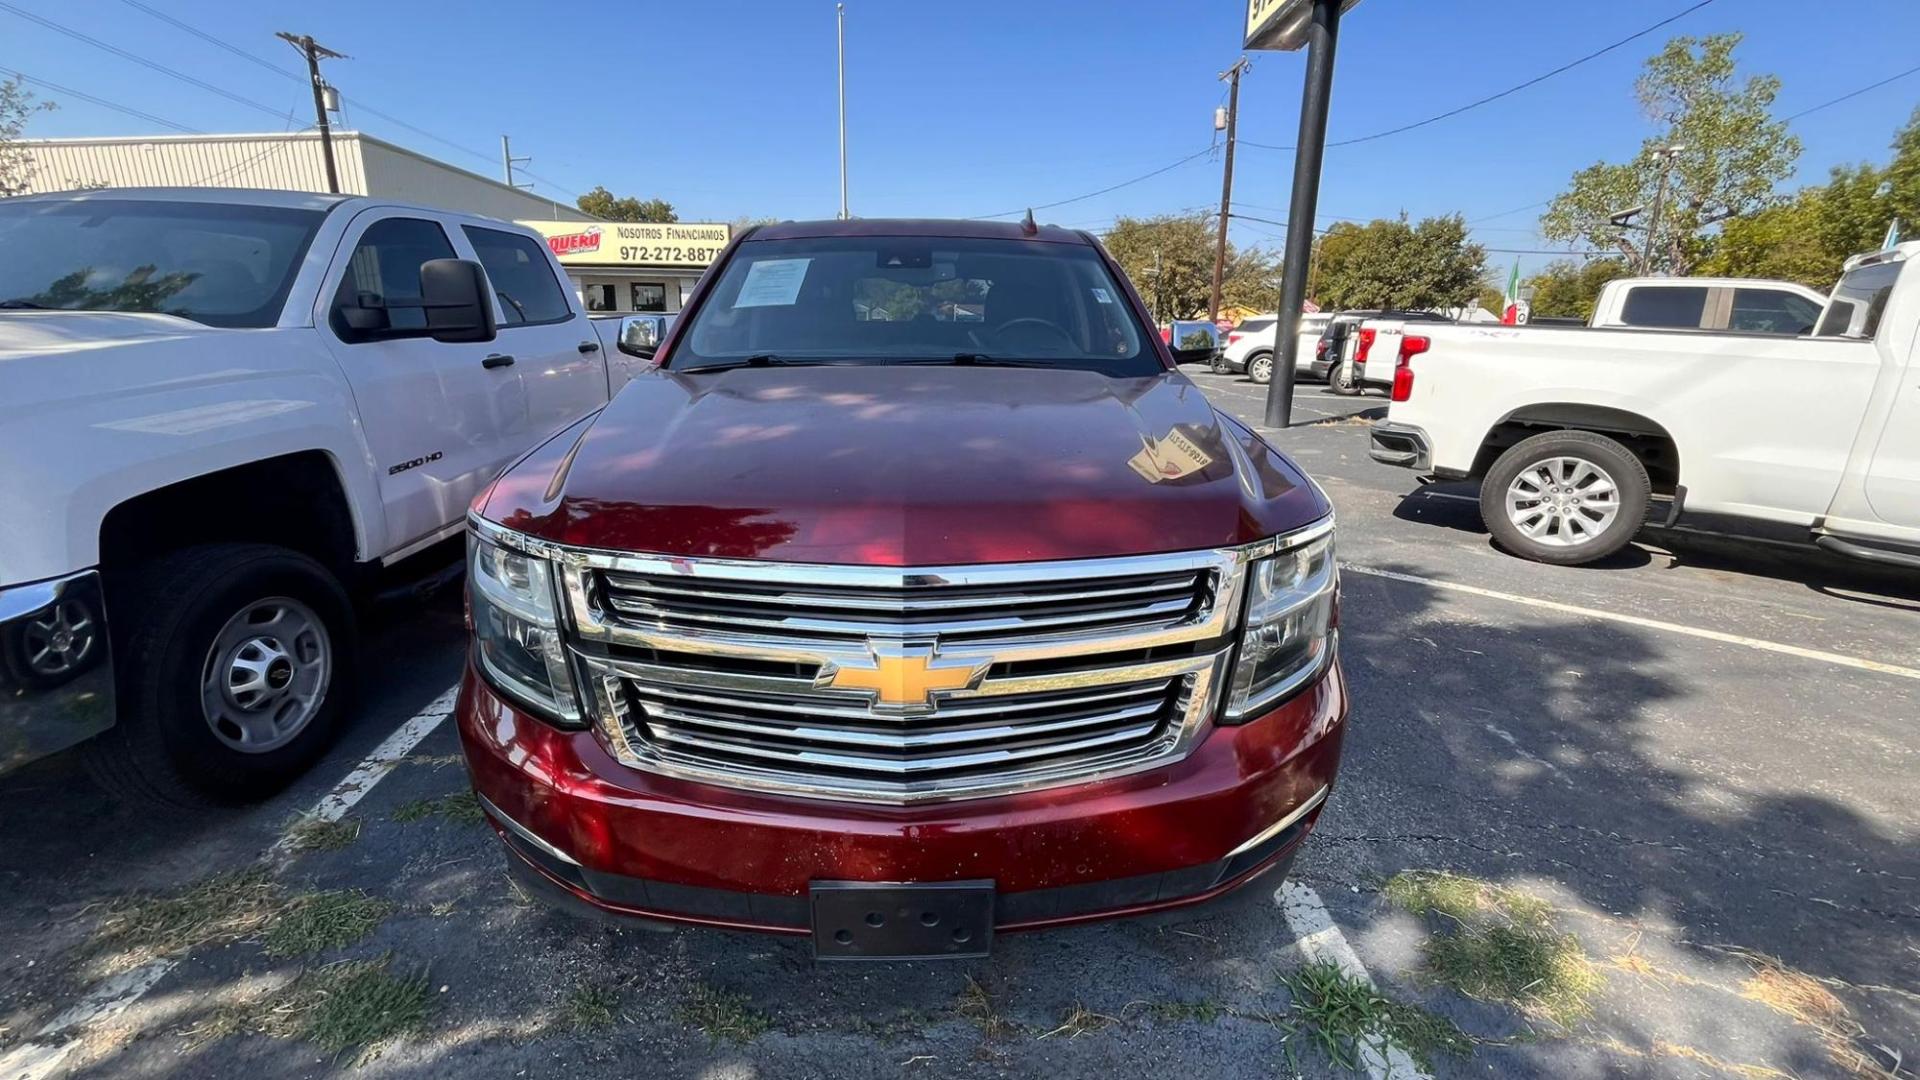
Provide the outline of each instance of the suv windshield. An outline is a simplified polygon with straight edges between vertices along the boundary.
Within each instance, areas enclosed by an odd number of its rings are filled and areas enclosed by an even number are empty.
[[[276,324],[296,270],[323,216],[318,210],[143,200],[86,199],[74,201],[0,201],[0,309],[40,309],[166,313],[218,327],[264,327]]]
[[[749,362],[874,364],[993,363],[1092,370],[1113,376],[1150,376],[1165,371],[1112,276],[1094,248],[1082,245],[1003,239],[926,237],[829,237],[745,242],[735,253],[665,363],[682,372]]]

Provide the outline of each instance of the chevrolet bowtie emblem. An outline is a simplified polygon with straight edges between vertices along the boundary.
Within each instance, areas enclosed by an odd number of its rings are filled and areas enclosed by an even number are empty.
[[[872,666],[829,662],[822,667],[815,681],[815,687],[867,692],[873,695],[875,704],[898,709],[925,710],[933,708],[933,695],[937,692],[976,688],[991,663],[986,660],[939,660],[936,646],[909,644],[880,644],[870,642],[868,647]]]

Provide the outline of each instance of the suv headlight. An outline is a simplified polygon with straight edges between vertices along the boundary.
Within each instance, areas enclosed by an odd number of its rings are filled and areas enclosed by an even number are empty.
[[[1338,578],[1331,527],[1321,535],[1253,562],[1247,569],[1245,614],[1225,719],[1229,723],[1243,722],[1320,674],[1332,651]]]
[[[569,726],[580,725],[582,715],[560,630],[554,568],[547,560],[505,547],[470,529],[468,591],[477,660],[483,672],[501,692],[545,717]]]

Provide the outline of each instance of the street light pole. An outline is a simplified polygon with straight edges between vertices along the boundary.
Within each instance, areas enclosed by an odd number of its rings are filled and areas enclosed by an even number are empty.
[[[844,2],[836,5],[838,54],[839,145],[840,181],[840,201],[839,218],[843,220],[849,218],[847,182],[847,147],[846,124],[844,20]]]
[[[1344,5],[1342,0],[1313,0],[1311,18],[1306,30],[1308,52],[1285,248],[1281,303],[1276,326],[1276,352],[1264,415],[1266,427],[1288,428],[1294,394],[1299,322],[1306,295],[1313,246],[1315,217],[1340,19]]]

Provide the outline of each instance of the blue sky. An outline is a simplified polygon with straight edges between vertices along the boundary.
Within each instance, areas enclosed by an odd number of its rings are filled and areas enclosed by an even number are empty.
[[[568,5],[471,1],[457,5],[343,0],[299,7],[217,0],[139,0],[290,71],[298,61],[274,30],[306,32],[351,57],[326,69],[346,95],[479,154],[473,155],[348,106],[347,123],[465,167],[496,176],[498,136],[508,132],[550,194],[608,188],[670,199],[687,219],[832,216],[837,206],[833,4],[828,0]],[[852,210],[861,215],[973,216],[1061,200],[1138,176],[1208,147],[1225,88],[1216,75],[1238,56],[1241,0],[1110,0],[1106,2],[850,0],[847,35]],[[1649,131],[1630,93],[1639,66],[1670,34],[1744,30],[1743,66],[1782,76],[1781,116],[1815,105],[1915,64],[1920,8],[1913,0],[1853,0],[1811,18],[1806,0],[1717,0],[1660,31],[1508,99],[1417,131],[1328,152],[1320,220],[1463,212],[1489,248],[1540,248],[1535,209],[1584,164],[1629,155]],[[1330,131],[1335,140],[1407,123],[1512,85],[1689,7],[1695,0],[1612,0],[1596,3],[1364,0],[1344,24]],[[264,112],[164,76],[0,9],[0,64],[197,129],[218,132],[277,130],[311,121],[306,87],[186,34],[123,0],[7,0],[11,4],[270,107]],[[1801,182],[1819,180],[1833,163],[1883,159],[1892,131],[1920,101],[1920,74],[1799,120]],[[1221,166],[1209,154],[1147,181],[1041,212],[1042,220],[1097,229],[1121,215],[1217,206]],[[1241,138],[1280,146],[1294,141],[1303,55],[1259,52],[1241,90]],[[1242,145],[1236,179],[1238,211],[1284,219],[1293,155]],[[62,108],[34,120],[34,135],[149,134],[162,128],[56,92]],[[1280,246],[1277,226],[1237,223],[1235,241]]]

